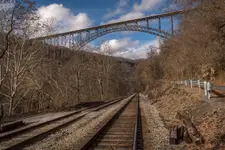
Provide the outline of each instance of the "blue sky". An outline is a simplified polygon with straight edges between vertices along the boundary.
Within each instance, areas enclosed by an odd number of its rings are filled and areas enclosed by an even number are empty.
[[[54,25],[57,25],[61,32],[75,30],[79,29],[117,21],[133,19],[137,18],[161,13],[167,11],[167,8],[172,4],[171,0],[36,0],[36,5],[37,3],[39,13],[45,18],[43,19],[54,18]],[[114,51],[114,55],[123,57],[136,59],[137,58],[145,58],[148,50],[148,45],[158,45],[158,38],[152,35],[144,33],[129,33],[122,32],[118,33],[114,33],[101,37],[94,41],[88,44],[94,47],[100,46],[104,43],[108,43]],[[168,21],[164,21],[165,27],[168,28]]]

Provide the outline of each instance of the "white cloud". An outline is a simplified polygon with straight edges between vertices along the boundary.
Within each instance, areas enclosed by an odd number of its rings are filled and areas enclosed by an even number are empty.
[[[104,42],[100,47],[101,52],[103,52],[105,49],[104,45],[108,45],[110,47],[106,50],[110,50],[110,52],[109,53],[114,56],[127,58],[132,59],[148,58],[147,57],[147,51],[148,53],[150,49],[149,47],[150,45],[154,46],[159,47],[159,40],[157,39],[150,41],[147,42],[143,44],[141,44],[139,40],[132,41],[130,38],[124,38],[122,39],[114,39]],[[108,54],[107,51],[106,54]]]
[[[149,11],[153,9],[164,0],[142,0],[140,4],[136,3],[133,5],[133,10],[136,11]]]
[[[128,5],[129,1],[130,0],[119,0],[118,5],[118,7],[124,7]]]
[[[116,5],[116,9],[113,11],[111,11],[104,16],[104,19],[108,19],[117,15],[121,14],[125,12],[125,10],[124,10],[127,5],[129,4],[129,0],[119,0],[119,1]]]
[[[147,53],[148,53],[150,48],[149,47],[150,45],[154,46],[159,47],[159,41],[158,39],[151,41],[150,41],[138,46],[139,47],[127,49],[126,51],[119,52],[119,51],[114,54],[114,56],[123,57],[131,59],[138,59],[147,58]]]
[[[130,12],[126,14],[121,16],[117,19],[113,19],[108,21],[107,23],[115,23],[116,22],[129,20],[138,18],[143,17],[144,17],[144,14],[141,12]]]
[[[106,22],[107,23],[113,23],[123,21],[134,19],[138,18],[143,17],[145,16],[144,12],[153,10],[154,9],[164,1],[165,0],[141,0],[140,4],[136,3],[135,2],[132,9],[133,10],[121,16],[117,19],[112,19]],[[121,6],[127,5],[126,0],[119,0],[122,1],[121,4],[122,5],[118,5],[116,10],[106,15],[105,16],[106,19],[122,13],[124,12],[124,11]]]
[[[74,15],[70,9],[65,7],[61,4],[51,4],[47,6],[42,6],[37,10],[40,15],[41,19],[41,21],[45,21],[52,20],[52,23],[54,27],[58,27],[61,33],[62,32],[74,30],[85,28],[89,27],[91,25],[91,21],[86,13],[79,13],[76,15]]]
[[[126,50],[126,49],[131,47],[135,47],[139,45],[139,41],[137,40],[133,41],[129,38],[124,38],[120,39],[114,39],[106,41],[102,44],[100,46],[100,50],[103,52],[107,50],[110,50],[110,53],[116,53],[118,51],[122,51]]]

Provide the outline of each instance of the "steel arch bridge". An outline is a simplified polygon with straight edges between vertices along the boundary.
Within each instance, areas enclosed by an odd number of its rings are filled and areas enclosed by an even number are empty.
[[[107,24],[79,30],[51,35],[48,36],[35,38],[34,40],[40,40],[51,45],[58,46],[63,46],[68,47],[71,49],[79,49],[86,45],[88,43],[98,38],[99,37],[115,32],[128,31],[132,31],[143,32],[155,35],[165,39],[168,38],[174,34],[174,17],[178,15],[182,14],[187,11],[180,10],[182,11],[175,11],[162,14],[145,17],[131,20],[123,21],[115,23]],[[171,29],[169,32],[164,30],[162,30],[162,25],[161,20],[170,18],[170,23]],[[157,21],[158,23],[156,28],[150,26],[152,21]]]

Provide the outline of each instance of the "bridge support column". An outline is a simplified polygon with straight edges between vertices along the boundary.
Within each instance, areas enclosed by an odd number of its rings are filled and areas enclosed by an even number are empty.
[[[99,36],[99,30],[97,29],[96,28],[97,36]]]
[[[69,47],[70,48],[72,48],[73,42],[72,44],[73,38],[72,34],[71,33],[70,37],[69,41],[70,40],[69,44],[70,42]]]
[[[89,38],[90,34],[90,31],[87,31],[86,33],[86,37]]]
[[[59,41],[60,46],[63,46],[63,37],[61,37],[60,36]]]
[[[55,38],[52,38],[52,45],[55,46]]]
[[[56,39],[56,45],[58,48],[59,44],[59,37],[54,38]]]
[[[65,46],[66,44],[65,45],[66,41],[66,37],[64,35],[62,41],[62,46]]]
[[[174,23],[173,16],[171,16],[171,32],[173,36],[174,34]]]
[[[75,43],[75,36],[76,35],[72,34],[72,49],[74,47]]]
[[[56,47],[58,44],[57,38],[58,37],[54,38],[54,43]]]
[[[159,18],[158,21],[158,30],[161,31],[161,18]]]
[[[149,20],[147,20],[147,28],[149,28]]]

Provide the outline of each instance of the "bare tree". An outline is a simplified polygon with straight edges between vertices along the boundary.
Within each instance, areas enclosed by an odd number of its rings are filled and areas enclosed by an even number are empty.
[[[112,70],[115,66],[114,60],[113,60],[111,56],[113,52],[112,53],[112,48],[110,46],[108,42],[103,42],[99,48],[98,52],[103,56],[101,57],[103,57],[101,61],[99,61],[98,66],[98,77],[97,82],[98,80],[99,87],[101,98],[101,100],[105,100],[103,99],[108,96],[108,89],[110,88],[109,86],[110,76],[112,72]]]
[[[221,15],[225,13],[225,4],[224,0],[211,1],[185,0],[176,0],[177,8],[184,9],[198,8],[184,14],[180,19],[179,25],[177,27],[177,31],[174,36],[164,41],[160,46],[160,51],[156,56],[154,52],[149,53],[149,59],[139,64],[137,68],[137,72],[139,73],[139,79],[146,85],[148,81],[143,81],[144,77],[143,78],[145,70],[148,78],[156,79],[160,75],[161,78],[172,80],[178,80],[191,79],[195,78],[207,80],[214,80],[218,78],[220,73],[221,78],[225,71],[225,55],[224,50],[225,42],[225,18]],[[146,69],[150,67],[150,70]]]
[[[12,115],[15,109],[21,104],[23,99],[32,91],[33,86],[28,82],[31,75],[31,71],[35,69],[41,62],[43,55],[42,49],[44,44],[40,42],[33,40],[29,40],[29,38],[33,37],[36,33],[42,29],[43,25],[41,24],[34,24],[39,18],[38,14],[36,14],[36,9],[34,3],[28,0],[18,0],[13,3],[13,7],[7,10],[7,13],[4,13],[1,24],[3,38],[0,54],[0,59],[1,63],[0,70],[0,93],[4,98],[8,102],[3,102],[9,105],[9,109],[8,114]]]
[[[12,8],[9,8],[3,11],[1,11],[1,21],[0,26],[2,33],[1,33],[3,38],[2,45],[0,45],[0,59],[2,59],[6,53],[6,52],[9,48],[10,40],[10,36],[11,38],[12,34],[18,33],[29,25],[30,24],[25,24],[25,23],[36,20],[38,19],[36,14],[35,13],[35,9],[34,2],[32,2],[28,0],[17,0],[13,3],[12,4]]]
[[[75,86],[76,91],[77,95],[77,99],[78,103],[79,104],[81,100],[81,92],[82,88],[84,85],[84,83],[82,79],[85,79],[83,78],[86,68],[87,70],[88,65],[87,67],[87,61],[82,53],[81,56],[75,60],[74,60],[72,68],[72,70],[75,75],[73,76],[72,77],[72,81],[75,81],[75,85],[73,87]]]
[[[5,84],[3,84],[3,86],[5,90],[2,92],[0,92],[4,96],[9,99],[9,115],[12,115],[14,110],[21,102],[22,98],[26,96],[30,91],[29,83],[27,83],[27,79],[30,75],[30,71],[36,68],[39,63],[40,65],[42,53],[42,44],[34,43],[29,43],[29,41],[19,38],[15,37],[14,40],[15,43],[13,45],[7,52],[9,57],[8,67],[9,71]],[[20,98],[15,101],[17,95],[18,93]]]

